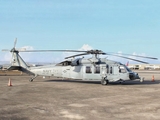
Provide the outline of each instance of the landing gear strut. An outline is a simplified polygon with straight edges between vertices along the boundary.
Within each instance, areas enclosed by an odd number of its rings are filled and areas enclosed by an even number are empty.
[[[144,82],[144,77],[141,77],[140,80],[140,82]]]
[[[35,77],[29,79],[30,82],[34,82],[32,81],[39,75],[35,75]]]

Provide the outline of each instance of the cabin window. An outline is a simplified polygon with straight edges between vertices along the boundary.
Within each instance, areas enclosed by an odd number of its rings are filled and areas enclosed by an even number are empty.
[[[98,73],[96,74],[100,73],[100,66],[96,66],[95,69],[94,73]]]
[[[86,66],[86,73],[92,73],[91,68],[90,66]]]
[[[106,65],[106,73],[109,73],[109,67],[110,66]]]
[[[110,74],[112,74],[113,70],[112,71],[112,67],[110,67]]]

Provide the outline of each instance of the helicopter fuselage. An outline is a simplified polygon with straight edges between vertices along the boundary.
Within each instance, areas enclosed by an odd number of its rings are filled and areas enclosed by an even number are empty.
[[[113,82],[121,80],[122,81],[131,80],[140,79],[140,78],[137,73],[132,72],[128,67],[118,62],[113,61],[105,59],[98,59],[100,60],[96,63],[91,64],[90,61],[90,60],[82,58],[81,59],[77,59],[73,61],[65,61],[58,64],[54,66],[48,66],[34,67],[30,68],[30,71],[36,75],[39,76],[49,76],[65,78],[78,79],[96,81],[100,81],[103,79],[107,80],[109,82]],[[78,64],[75,64],[76,63]]]

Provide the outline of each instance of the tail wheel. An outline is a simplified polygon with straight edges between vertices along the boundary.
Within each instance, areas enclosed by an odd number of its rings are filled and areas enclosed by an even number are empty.
[[[102,85],[107,85],[108,84],[108,80],[102,79],[101,82]]]
[[[29,79],[30,82],[34,82],[33,81],[32,77],[31,79]]]

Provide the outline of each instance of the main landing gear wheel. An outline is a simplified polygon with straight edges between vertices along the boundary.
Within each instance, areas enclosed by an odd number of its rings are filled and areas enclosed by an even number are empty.
[[[101,82],[102,85],[107,85],[108,84],[108,80],[102,79]]]

